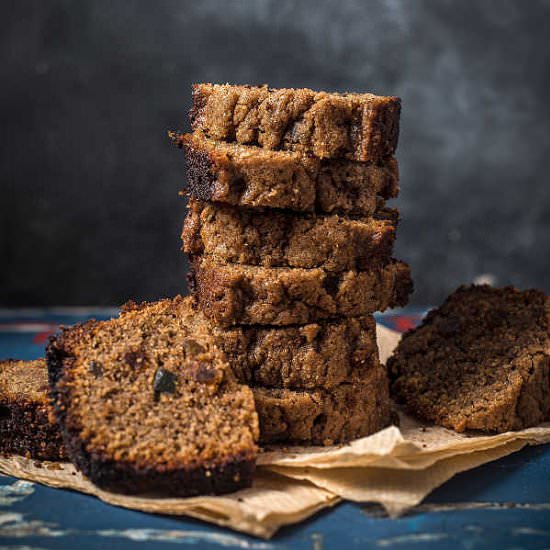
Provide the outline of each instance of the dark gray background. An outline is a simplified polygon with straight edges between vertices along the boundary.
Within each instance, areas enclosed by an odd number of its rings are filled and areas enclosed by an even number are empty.
[[[550,168],[550,3],[546,1],[300,0],[114,1],[3,1],[0,8],[0,218],[0,305],[118,304],[128,299],[151,299],[184,291],[186,266],[178,247],[185,202],[177,194],[184,181],[183,155],[167,142],[167,129],[185,129],[192,81],[255,83],[333,90],[365,90],[400,96],[404,99],[399,154],[403,191],[397,202],[402,216],[396,255],[412,263],[416,287],[413,304],[437,303],[459,284],[481,278],[522,287],[534,286],[550,291],[550,194],[547,175]]]

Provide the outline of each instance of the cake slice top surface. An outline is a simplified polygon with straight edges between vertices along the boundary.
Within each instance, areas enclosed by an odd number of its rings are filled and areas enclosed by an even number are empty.
[[[296,97],[313,98],[317,101],[324,98],[347,98],[366,101],[373,100],[394,102],[392,101],[399,101],[399,98],[395,96],[385,96],[379,95],[369,92],[340,92],[318,91],[307,88],[272,88],[266,84],[262,85],[228,84],[198,83],[193,85],[193,91],[196,92],[210,93],[214,92],[221,93],[225,92],[230,93],[236,90],[242,92],[251,91],[265,92],[271,94],[291,94]]]
[[[130,463],[139,468],[182,469],[206,466],[218,466],[238,460],[251,460],[255,457],[258,428],[252,393],[249,389],[237,383],[225,358],[215,345],[206,327],[195,322],[191,299],[177,298],[149,304],[127,304],[118,318],[103,322],[91,322],[67,330],[51,344],[50,356],[63,357],[59,373],[50,367],[50,380],[56,384],[58,395],[66,395],[65,428],[84,443],[87,451],[104,459]]]

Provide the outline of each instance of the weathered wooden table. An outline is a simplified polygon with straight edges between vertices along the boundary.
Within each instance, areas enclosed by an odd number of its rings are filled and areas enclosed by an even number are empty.
[[[378,506],[344,503],[296,526],[284,528],[271,541],[266,542],[190,519],[151,515],[110,506],[95,498],[69,491],[52,489],[0,475],[0,548],[24,550],[55,549],[85,550],[95,548],[114,550],[132,547],[141,549],[170,548],[176,545],[195,545],[200,548],[239,548],[264,549],[303,548],[320,549],[353,547],[389,549],[420,548],[447,549],[462,548],[550,549],[550,446],[528,448],[505,458],[457,476],[432,493],[423,504],[402,518],[389,520]],[[24,311],[0,311],[0,356],[27,359],[41,356],[46,338],[62,324],[68,325],[92,317],[109,318],[115,310],[80,310]],[[381,315],[378,320],[393,328],[404,330],[418,321],[422,311],[408,309],[399,314]]]

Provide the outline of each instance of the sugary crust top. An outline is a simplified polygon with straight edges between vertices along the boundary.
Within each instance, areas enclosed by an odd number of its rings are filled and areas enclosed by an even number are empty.
[[[260,86],[246,85],[221,84],[205,83],[192,84],[193,93],[200,93],[208,95],[214,92],[221,92],[230,93],[235,90],[242,92],[266,92],[270,94],[292,95],[319,101],[323,99],[346,99],[355,101],[391,103],[400,102],[400,98],[396,96],[384,96],[378,95],[368,92],[337,92],[317,91],[307,88],[271,88],[266,84]]]

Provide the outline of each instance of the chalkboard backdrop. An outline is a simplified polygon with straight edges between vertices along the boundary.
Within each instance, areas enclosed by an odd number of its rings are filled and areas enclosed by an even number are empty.
[[[440,0],[187,0],[126,1],[4,0],[0,8],[0,143],[0,304],[6,306],[119,304],[128,299],[151,299],[186,291],[186,263],[178,248],[186,202],[177,194],[184,184],[183,154],[168,143],[167,129],[186,129],[192,82],[267,83],[271,85],[345,91],[369,91],[402,97],[403,105],[399,155],[403,193],[395,203],[402,213],[396,256],[411,262],[416,286],[413,304],[436,304],[458,285],[476,280],[550,290],[550,40],[550,2],[513,0],[444,1]]]

